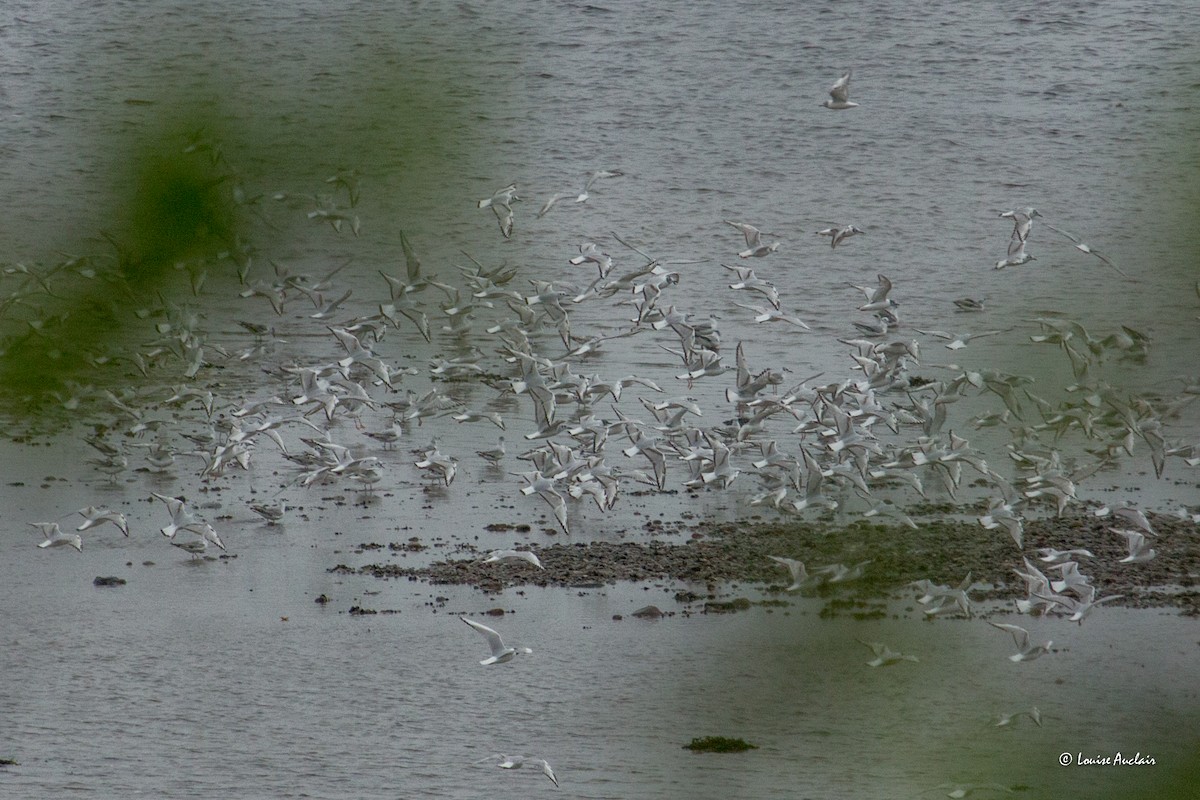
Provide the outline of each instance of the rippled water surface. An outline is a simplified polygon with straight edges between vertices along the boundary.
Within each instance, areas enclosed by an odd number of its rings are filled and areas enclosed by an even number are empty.
[[[243,209],[254,278],[333,271],[347,317],[372,314],[390,297],[378,271],[403,275],[402,228],[430,273],[461,287],[455,264],[519,265],[520,277],[587,284],[593,267],[566,265],[583,241],[597,241],[626,272],[645,262],[612,235],[676,265],[681,277],[661,302],[718,323],[729,362],[740,341],[754,370],[786,367],[789,383],[819,372],[831,383],[853,375],[847,353],[861,285],[890,276],[908,338],[920,339],[924,375],[950,363],[1034,375],[1049,396],[1074,380],[1056,348],[1030,344],[1036,317],[1063,313],[1100,336],[1126,325],[1153,338],[1146,364],[1108,360],[1099,375],[1121,391],[1174,395],[1195,381],[1200,11],[1192,4],[692,3],[685,12],[655,3],[516,3],[155,3],[8,2],[0,12],[0,224],[4,266],[54,263],[64,253],[109,253],[100,231],[124,231],[146,144],[201,128],[219,144],[251,202]],[[732,615],[633,620],[628,614],[648,602],[675,611],[677,583],[501,593],[329,573],[329,566],[453,557],[456,547],[561,542],[541,502],[519,496],[515,479],[471,456],[500,433],[488,424],[414,426],[396,452],[375,447],[343,416],[331,434],[385,460],[385,478],[372,499],[340,485],[302,488],[269,442],[256,449],[252,468],[202,483],[199,461],[182,456],[165,476],[134,469],[112,484],[80,462],[96,456],[80,439],[96,425],[129,425],[93,397],[65,430],[0,443],[0,497],[8,526],[0,539],[0,759],[0,795],[7,797],[465,797],[510,794],[583,797],[938,797],[971,783],[1022,788],[1017,797],[1164,796],[1197,761],[1199,628],[1190,618],[1105,607],[1080,627],[1057,618],[1020,622],[1057,645],[1051,657],[1013,665],[1007,638],[977,620],[919,624],[902,612],[885,620],[822,619],[817,600]],[[204,368],[196,379],[230,408],[285,388],[258,368],[333,360],[343,354],[301,297],[276,318],[263,297],[244,297],[228,262],[192,297],[184,268],[163,289],[201,314],[208,343],[235,353],[253,343],[236,320],[273,323],[284,342],[271,354]],[[733,490],[625,497],[608,516],[584,502],[570,506],[573,540],[641,538],[648,518],[739,518],[755,485],[743,476]],[[733,415],[724,395],[732,376],[684,384],[669,334],[613,339],[583,368],[614,378],[634,372],[696,399],[712,426]],[[1158,481],[1144,452],[1079,487],[1080,497],[1170,509],[1200,501],[1195,475],[1177,458]],[[784,243],[776,254],[749,262],[813,332],[749,323],[751,299],[726,289],[742,238],[721,220],[750,221]],[[167,518],[150,491],[184,496],[219,529],[234,558],[193,562],[157,535]],[[39,550],[27,521],[57,519],[89,503],[125,512],[132,536],[107,528],[88,536],[82,553]],[[1012,230],[999,212],[1028,205],[1108,254],[1128,280],[1035,224],[1029,265],[996,271]],[[437,331],[429,344],[403,326],[377,346],[391,362],[421,370],[401,386],[425,391],[429,359],[456,354],[464,343]],[[499,606],[513,612],[494,624],[536,653],[485,670],[483,641],[451,617]],[[307,219],[337,171],[357,170],[359,236]],[[617,297],[572,307],[572,333],[588,336],[627,328],[636,311]],[[452,487],[426,489],[407,451],[435,436],[462,464]],[[512,181],[524,197],[509,241],[476,201]],[[1008,461],[1001,435],[965,423],[986,404],[964,399],[952,423],[996,464]],[[530,769],[508,772],[475,762],[494,751],[542,756],[554,764],[561,790]],[[738,735],[760,746],[743,755],[694,755],[680,745],[707,734]],[[1059,767],[1059,753],[1100,755],[1149,753],[1154,767]],[[564,202],[537,218],[545,197],[578,188],[593,169],[622,169],[624,177],[596,182],[586,203]],[[281,493],[294,508],[282,527],[260,526],[245,504]],[[921,660],[874,671],[859,640],[883,641]],[[527,402],[500,403],[510,446],[535,427]],[[1001,331],[954,353],[917,329]],[[852,66],[851,112],[821,109],[830,83]],[[1200,426],[1194,404],[1164,421],[1170,438],[1195,442]],[[992,714],[1039,706],[1045,725],[994,729]],[[432,546],[425,553],[355,552],[360,544],[413,538]],[[814,230],[851,221],[867,231],[833,250]],[[482,309],[470,342],[494,357],[497,338],[477,332],[505,314]],[[495,390],[471,383],[453,389],[472,408],[495,402]],[[196,404],[168,413],[178,431],[204,428]],[[37,316],[15,303],[0,318],[5,336]],[[955,314],[951,300],[966,295],[987,301],[983,314]],[[130,322],[129,342],[153,340],[154,318]],[[493,521],[533,524],[531,533],[486,533]],[[534,338],[549,357],[563,352],[552,329]],[[95,575],[125,576],[124,588],[93,588]],[[385,412],[368,412],[365,427],[387,428]],[[644,417],[632,388],[620,408]],[[350,617],[351,605],[398,613]],[[758,587],[725,587],[757,599]]]

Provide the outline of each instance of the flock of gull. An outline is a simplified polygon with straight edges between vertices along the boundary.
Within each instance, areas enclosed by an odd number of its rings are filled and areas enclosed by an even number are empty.
[[[843,377],[790,380],[787,369],[755,367],[751,342],[724,342],[711,308],[686,309],[687,266],[701,261],[658,259],[624,237],[583,242],[563,257],[562,278],[535,279],[508,265],[487,266],[466,253],[454,280],[426,271],[411,232],[404,232],[402,270],[380,269],[375,295],[360,303],[362,288],[338,283],[345,264],[320,277],[272,263],[266,270],[246,252],[221,255],[237,263],[242,309],[259,322],[241,322],[247,336],[234,348],[211,338],[202,310],[161,297],[144,315],[154,320],[154,335],[132,352],[95,351],[96,368],[120,361],[143,379],[118,390],[68,382],[56,389],[57,402],[73,413],[106,420],[87,441],[98,455],[90,465],[114,485],[135,469],[168,479],[182,466],[207,483],[254,470],[261,448],[274,448],[295,470],[284,490],[249,509],[270,526],[287,521],[288,500],[315,485],[347,484],[369,499],[379,486],[395,489],[413,469],[430,493],[448,493],[468,459],[475,478],[512,479],[511,496],[543,506],[564,535],[613,509],[625,492],[718,491],[753,483],[740,497],[750,506],[771,508],[785,519],[831,512],[889,518],[916,527],[894,498],[939,496],[969,510],[963,482],[983,488],[987,507],[977,521],[1010,537],[1020,559],[1026,515],[1063,512],[1079,503],[1077,484],[1144,448],[1160,477],[1171,459],[1200,465],[1200,444],[1172,441],[1165,422],[1200,394],[1194,382],[1162,402],[1111,386],[1101,376],[1106,359],[1144,360],[1151,341],[1144,333],[1125,327],[1097,337],[1062,315],[1031,319],[1030,343],[1061,349],[1077,380],[1060,401],[1037,394],[1031,377],[985,368],[923,362],[922,342],[902,332],[900,288],[882,273],[869,285],[847,284],[845,311],[861,313],[835,342],[845,353]],[[787,336],[816,336],[762,272],[782,243],[748,222],[724,220],[744,238],[744,249],[730,241],[726,305],[745,311],[747,323],[781,325]],[[1089,551],[1043,552],[1041,569],[1027,557],[1013,569],[1029,590],[1017,613],[1063,616],[1078,622],[1106,601],[1079,565]],[[168,542],[202,562],[210,546],[225,550],[221,535],[180,496],[152,492],[166,507],[160,531]],[[51,288],[58,276],[96,271],[91,260],[75,259],[45,270],[8,267],[2,279],[20,282],[0,307],[0,317]],[[334,175],[308,218],[360,235],[355,177]],[[677,364],[649,378],[603,362],[607,342],[636,335]],[[1153,559],[1156,533],[1141,511],[1120,504],[1094,512],[1120,521],[1110,530],[1128,544],[1128,565]],[[924,581],[913,586],[926,615],[974,614],[971,575],[955,588]],[[870,563],[814,569],[783,555],[773,558],[791,573],[790,592],[860,578]],[[494,218],[504,239],[520,235],[521,191],[511,182],[476,202]],[[1015,224],[1000,268],[1027,264],[1036,208],[1002,213]],[[622,171],[601,169],[586,176],[581,190],[551,193],[535,216],[585,202]],[[446,451],[438,430],[445,425],[475,425],[494,432],[468,453]],[[204,379],[214,367],[239,364],[263,371],[246,394]],[[418,337],[446,348],[423,369],[399,365],[397,342]],[[965,426],[1008,429],[999,467],[962,434]],[[505,645],[499,632],[463,617],[489,644],[488,666],[531,651]],[[1052,643],[1035,643],[1019,625],[989,623],[1013,636],[1018,662],[1046,655]],[[969,333],[917,330],[954,354],[997,330]],[[82,549],[83,539],[60,529],[59,521],[30,523],[46,538],[39,546]],[[109,523],[128,537],[130,528],[121,513],[88,506],[78,533]],[[918,660],[878,642],[866,642],[875,667]],[[558,785],[546,761],[498,754],[486,759],[507,770],[534,765]],[[978,397],[990,402],[990,409],[950,427],[954,404]],[[864,231],[850,223],[815,231],[837,248]],[[704,408],[691,392],[702,382],[722,387],[725,404]],[[849,110],[849,71],[832,87],[826,109]],[[484,562],[520,561],[543,567],[532,550],[495,550]],[[579,308],[610,321],[604,329],[581,331]],[[1072,235],[1046,225],[1123,275],[1109,258]],[[315,335],[300,357],[287,347],[282,335]],[[955,312],[983,314],[984,302],[968,297],[953,300]],[[199,288],[214,261],[185,265]]]

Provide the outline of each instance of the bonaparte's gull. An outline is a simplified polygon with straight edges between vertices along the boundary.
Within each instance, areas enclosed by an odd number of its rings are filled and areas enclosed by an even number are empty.
[[[559,783],[549,763],[543,759],[520,756],[511,756],[503,754],[495,754],[480,760],[494,762],[497,766],[504,769],[519,769],[525,766],[538,767],[546,777],[558,788]]]
[[[1010,240],[1007,257],[997,262],[995,268],[1000,269],[1009,266],[1017,266],[1037,259],[1025,252],[1025,245],[1032,228],[1033,220],[1041,215],[1036,209],[1030,207],[1022,210],[1012,210],[999,214],[1001,218],[1011,219],[1014,223],[1014,227]]]
[[[1095,557],[1092,553],[1086,549],[1078,548],[1063,551],[1050,547],[1038,548],[1039,556],[1039,560],[1048,563],[1058,563],[1069,559],[1073,559],[1079,557]]]
[[[796,591],[819,583],[819,579],[814,580],[807,572],[805,565],[801,561],[789,558],[776,556],[767,556],[772,560],[786,567],[791,574],[792,582],[785,590],[789,592]]]
[[[978,791],[991,792],[1000,791],[1010,793],[1014,791],[1012,788],[998,784],[942,784],[935,788],[940,790],[945,789],[951,790],[945,795],[953,800],[960,800]]]
[[[36,522],[27,524],[39,529],[46,538],[37,547],[46,548],[64,546],[71,546],[81,553],[82,547],[82,540],[78,534],[67,534],[62,532],[57,522]]]
[[[527,562],[540,569],[544,569],[544,567],[536,554],[531,551],[525,550],[501,549],[491,551],[481,563],[495,563],[506,560],[518,560]]]
[[[1031,660],[1035,659],[1044,654],[1049,652],[1053,642],[1049,641],[1039,645],[1031,645],[1028,631],[1021,627],[1015,625],[991,622],[989,619],[988,624],[1011,634],[1018,648],[1019,653],[1009,656],[1009,660],[1016,662]]]
[[[172,538],[170,544],[179,548],[190,554],[193,560],[197,559],[204,555],[207,549],[208,543],[205,538],[183,541]]]
[[[76,512],[84,517],[84,522],[79,525],[76,530],[81,531],[86,530],[98,525],[108,522],[118,527],[125,536],[129,536],[127,520],[122,514],[105,509],[98,509],[93,506],[89,506]]]
[[[904,661],[919,662],[919,660],[915,655],[904,654],[891,650],[886,644],[875,642],[866,642],[859,639],[859,642],[871,649],[875,656],[873,660],[865,663],[869,666],[874,667],[892,665]]]
[[[514,216],[510,204],[522,200],[517,194],[517,188],[515,184],[510,184],[497,191],[490,197],[478,201],[478,208],[491,208],[497,219],[502,235],[507,239],[511,237]]]
[[[833,85],[830,90],[830,100],[824,101],[821,105],[826,108],[834,110],[842,110],[856,107],[860,104],[848,100],[849,84],[852,70],[847,70]]]
[[[496,448],[476,451],[476,454],[484,460],[490,465],[498,465],[506,455],[505,440],[503,435],[498,438],[498,444]]]
[[[1030,710],[1026,710],[1010,713],[1001,713],[997,715],[994,727],[1004,727],[1014,724],[1015,720],[1022,716],[1028,716],[1038,727],[1042,727],[1042,719],[1039,709],[1034,705]]]
[[[1125,537],[1129,554],[1118,563],[1143,563],[1151,560],[1157,555],[1156,550],[1150,547],[1145,535],[1139,531],[1128,529],[1109,528],[1109,530]]]
[[[484,636],[487,641],[492,654],[489,658],[480,661],[481,666],[509,662],[518,654],[531,654],[532,650],[526,647],[517,648],[506,646],[498,632],[491,628],[464,617],[459,618]]]
[[[831,249],[838,247],[836,246],[849,237],[865,232],[852,224],[848,225],[830,227],[814,232],[818,235],[829,236],[831,239]]]
[[[250,504],[250,509],[264,519],[270,526],[282,520],[286,514],[287,510],[286,502],[282,500],[276,503]]]
[[[953,333],[937,330],[931,330],[917,329],[919,333],[933,336],[947,341],[949,343],[944,345],[947,349],[954,350],[965,348],[971,339],[994,335],[1004,332],[997,330],[985,331],[977,333]]]
[[[765,245],[762,241],[762,232],[754,226],[746,223],[725,220],[725,222],[739,230],[744,236],[748,248],[738,253],[740,258],[757,257],[762,257],[774,252],[779,248],[781,243],[777,241],[769,245]]]
[[[1154,536],[1158,535],[1146,516],[1140,509],[1124,505],[1111,508],[1107,506],[1101,507],[1095,511],[1095,516],[1100,517],[1111,515],[1119,518],[1125,522],[1135,526],[1145,533]]]
[[[1072,241],[1076,249],[1086,254],[1093,255],[1111,267],[1125,278],[1129,276],[1122,270],[1106,256],[1083,241],[1078,237],[1064,230],[1051,226],[1047,222],[1046,227]]]
[[[995,269],[1002,269],[1009,266],[1018,266],[1037,259],[1025,251],[1025,241],[1014,237],[1010,242],[1007,257],[996,262]]]
[[[857,309],[861,311],[887,311],[899,305],[889,298],[893,285],[889,278],[882,274],[877,274],[877,286],[847,284],[863,293],[867,302]]]

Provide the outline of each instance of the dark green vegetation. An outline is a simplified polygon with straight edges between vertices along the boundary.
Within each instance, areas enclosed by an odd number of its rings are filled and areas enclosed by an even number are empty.
[[[742,739],[719,736],[696,737],[688,744],[683,746],[683,749],[688,749],[694,752],[712,752],[723,753],[742,752],[752,749],[757,749],[757,745],[751,744]]]
[[[902,594],[906,583],[922,579],[955,585],[971,571],[973,580],[993,584],[993,590],[972,595],[976,599],[1004,600],[1024,595],[1024,584],[1012,572],[1023,554],[1034,559],[1038,547],[1087,547],[1097,556],[1086,567],[1105,594],[1125,594],[1116,604],[1139,607],[1177,606],[1186,614],[1200,614],[1200,595],[1188,573],[1200,560],[1200,532],[1194,524],[1164,515],[1149,515],[1160,537],[1155,543],[1160,555],[1147,564],[1119,564],[1127,553],[1122,539],[1107,529],[1113,523],[1084,512],[1028,522],[1023,552],[1009,538],[983,528],[974,520],[929,519],[916,528],[859,523],[838,527],[796,522],[701,525],[661,533],[679,533],[685,542],[559,544],[537,550],[544,571],[525,564],[497,566],[470,559],[437,562],[421,569],[388,563],[367,565],[357,571],[382,577],[420,577],[435,583],[470,584],[491,592],[513,585],[576,586],[675,579],[704,585],[746,581],[770,585],[781,591],[788,581],[786,571],[766,557],[772,554],[799,559],[811,569],[838,562],[848,565],[869,560],[863,579],[814,589],[819,596],[830,596],[829,613],[878,616],[876,607],[853,603]],[[697,539],[686,537],[689,530],[703,534]]]

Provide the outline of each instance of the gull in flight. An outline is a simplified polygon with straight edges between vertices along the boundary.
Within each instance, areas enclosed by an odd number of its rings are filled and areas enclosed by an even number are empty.
[[[858,103],[852,102],[848,100],[849,88],[849,83],[852,71],[848,70],[834,83],[829,92],[831,99],[824,101],[821,105],[826,108],[834,110],[843,110],[858,107]]]
[[[589,190],[597,180],[609,178],[621,177],[625,174],[618,170],[597,170],[590,174],[583,188],[577,192],[562,192],[556,193],[550,197],[537,213],[536,217],[540,218],[550,211],[558,201],[573,198],[575,203],[581,203],[586,201],[590,198]]]
[[[498,767],[505,769],[519,769],[525,766],[538,767],[547,778],[558,788],[559,783],[549,763],[543,759],[520,756],[511,756],[503,754],[494,754],[479,761],[494,761]]]
[[[1139,531],[1128,529],[1109,528],[1109,530],[1126,538],[1129,553],[1127,557],[1120,559],[1119,563],[1143,563],[1151,560],[1157,555],[1156,550],[1150,547],[1145,535]]]
[[[82,531],[107,522],[117,526],[125,536],[129,536],[127,520],[122,514],[105,509],[98,509],[92,505],[77,511],[84,518],[84,522],[78,526],[77,531]]]
[[[566,534],[570,535],[565,497],[559,492],[557,480],[543,475],[538,471],[524,473],[512,473],[518,476],[526,478],[528,485],[521,488],[520,492],[526,496],[537,494],[550,506],[558,523]]]
[[[526,647],[516,648],[506,646],[498,633],[491,628],[464,617],[459,617],[462,621],[472,627],[486,638],[492,654],[489,658],[480,661],[481,666],[509,662],[518,654],[531,654],[532,650]]]
[[[797,317],[786,314],[774,308],[740,303],[735,301],[734,305],[756,313],[753,319],[754,323],[775,322],[785,322],[807,330],[811,330],[810,326]]]
[[[497,219],[502,234],[506,240],[511,237],[513,226],[513,213],[510,204],[522,200],[517,194],[516,184],[511,184],[497,191],[490,197],[478,201],[478,209],[491,208]]]
[[[1006,631],[1012,635],[1019,652],[1008,657],[1010,661],[1017,662],[1035,659],[1044,654],[1049,652],[1053,642],[1049,641],[1039,645],[1034,645],[1030,643],[1028,631],[1021,627],[1009,624],[995,623],[989,620],[988,624],[1001,630]]]
[[[831,249],[834,248],[844,240],[852,236],[866,232],[851,224],[849,225],[831,227],[817,231],[816,235],[828,236],[831,237]]]
[[[762,257],[776,251],[781,244],[778,240],[769,245],[762,244],[762,232],[754,226],[746,223],[723,220],[728,224],[741,231],[745,238],[747,249],[738,253],[740,258],[757,257]]]
[[[1120,274],[1125,277],[1130,277],[1106,256],[1083,241],[1078,237],[1066,231],[1047,224],[1046,227],[1072,241],[1076,249],[1086,254],[1095,256]]]
[[[893,308],[898,307],[898,303],[888,297],[893,285],[889,278],[882,274],[877,274],[877,286],[872,286],[849,284],[848,285],[861,291],[867,299],[866,303],[857,309],[861,311],[872,312],[889,312]]]
[[[1003,332],[999,330],[994,330],[977,333],[960,333],[956,334],[937,330],[929,330],[917,329],[919,333],[933,336],[950,342],[944,345],[947,349],[954,350],[965,348],[971,339],[995,335]]]
[[[525,561],[541,570],[545,568],[536,554],[531,551],[525,550],[499,549],[491,551],[481,563],[495,563],[506,560],[518,560]]]
[[[1038,548],[1039,556],[1039,560],[1048,563],[1057,563],[1072,559],[1079,557],[1094,557],[1094,554],[1085,549],[1077,548],[1063,551],[1050,547]]]
[[[945,795],[953,800],[960,800],[978,791],[991,792],[1000,792],[1013,793],[1013,789],[1009,787],[998,784],[943,784],[933,788],[937,790],[947,789],[951,790]]]
[[[1018,266],[1037,259],[1025,251],[1025,241],[1014,237],[1010,242],[1007,257],[996,262],[996,264],[994,268],[998,270],[1010,266]]]
[[[1001,260],[996,263],[995,269],[1001,269],[1008,266],[1017,266],[1037,259],[1025,252],[1025,245],[1032,228],[1033,220],[1041,215],[1035,208],[1030,207],[1022,210],[1012,210],[1001,213],[999,217],[1013,220],[1014,226],[1010,241],[1006,258]]]
[[[1029,710],[1025,710],[1012,713],[998,713],[994,727],[1003,727],[1008,726],[1014,723],[1016,719],[1022,716],[1028,716],[1038,727],[1042,727],[1042,721],[1039,709],[1035,705]]]
[[[1127,523],[1135,526],[1145,533],[1154,536],[1158,535],[1144,513],[1133,506],[1123,505],[1112,508],[1105,506],[1098,509],[1094,512],[1096,517],[1104,517],[1110,515],[1117,517]]]
[[[874,642],[857,641],[871,649],[875,656],[873,660],[865,663],[869,666],[874,667],[892,665],[904,661],[918,662],[920,660],[915,656],[901,653],[891,650],[886,644]]]
[[[738,279],[735,283],[727,285],[730,289],[756,291],[762,294],[772,306],[777,310],[781,308],[780,298],[776,287],[772,284],[757,277],[753,269],[746,267],[736,267],[723,264],[721,266],[737,274]]]
[[[82,540],[78,534],[67,534],[62,532],[57,522],[36,522],[28,524],[39,529],[46,538],[38,547],[43,548],[66,546],[71,546],[81,553],[82,547]]]
[[[785,589],[785,591],[792,592],[819,583],[819,579],[814,580],[814,578],[808,574],[804,564],[801,561],[784,557],[774,556],[767,556],[772,560],[788,568],[792,579],[792,584]]]

